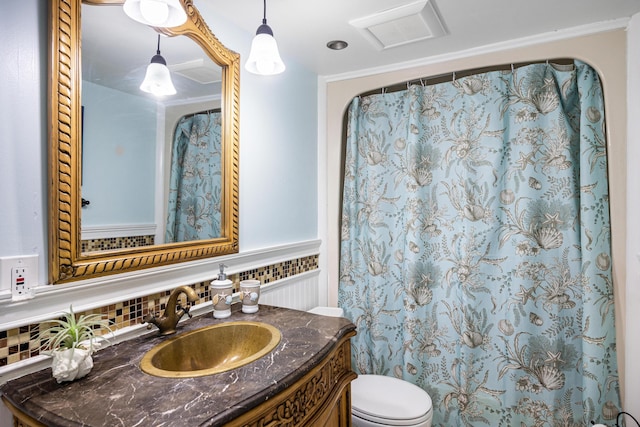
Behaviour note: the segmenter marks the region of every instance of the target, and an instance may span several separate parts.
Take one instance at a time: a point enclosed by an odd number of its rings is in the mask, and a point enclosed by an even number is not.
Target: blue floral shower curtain
[[[221,112],[205,112],[182,117],[175,130],[172,154],[165,243],[216,238],[220,236],[221,208],[220,204],[221,190]]]
[[[349,108],[343,200],[339,304],[358,327],[358,335],[351,340],[356,371],[398,377],[419,385],[432,396],[435,426],[586,426],[592,420],[603,422],[613,418],[619,407],[610,246],[610,233],[603,94],[596,71],[577,60],[573,67],[542,64],[475,75],[432,86],[413,85],[403,91],[355,98]]]

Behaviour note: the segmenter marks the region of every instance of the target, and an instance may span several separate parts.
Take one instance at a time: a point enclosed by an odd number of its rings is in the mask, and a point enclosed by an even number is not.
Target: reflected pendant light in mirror
[[[176,94],[176,90],[172,82],[170,72],[166,65],[166,60],[160,55],[160,34],[158,34],[158,43],[156,55],[152,57],[151,62],[147,68],[144,80],[140,86],[140,89],[145,92],[150,93],[156,96],[164,96]]]
[[[158,27],[175,27],[183,24],[187,21],[187,16],[179,0],[126,0],[123,6],[125,13],[131,18],[146,25]]]
[[[266,12],[266,0],[264,0],[264,13],[262,23],[257,29],[256,34],[252,42],[249,57],[245,65],[245,69],[252,73],[262,75],[272,75],[281,73],[285,70],[285,66],[280,57],[276,41],[273,35],[272,29],[267,25]]]

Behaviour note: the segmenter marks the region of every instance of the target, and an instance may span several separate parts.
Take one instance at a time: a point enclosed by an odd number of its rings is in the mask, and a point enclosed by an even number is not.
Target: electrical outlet
[[[22,256],[0,257],[0,290],[5,290],[11,293],[12,300],[22,300],[32,298],[35,293],[35,289],[38,285],[38,255],[26,255]]]
[[[33,297],[33,289],[32,284],[30,280],[28,272],[28,268],[20,266],[21,267],[15,267],[11,269],[12,276],[11,280],[12,286],[11,288],[12,292],[12,300],[19,300],[28,299]]]

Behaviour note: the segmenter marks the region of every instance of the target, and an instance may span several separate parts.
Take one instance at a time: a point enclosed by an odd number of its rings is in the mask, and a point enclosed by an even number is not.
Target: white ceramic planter
[[[70,348],[72,349],[56,350],[52,352],[52,374],[58,383],[66,382],[81,378],[87,375],[91,370],[93,366],[93,361],[89,350],[78,348]]]

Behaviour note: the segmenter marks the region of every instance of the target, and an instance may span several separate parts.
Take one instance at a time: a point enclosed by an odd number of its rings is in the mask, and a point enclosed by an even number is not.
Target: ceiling
[[[320,75],[328,76],[356,72],[360,70],[383,67],[437,55],[441,55],[559,30],[597,23],[601,23],[629,17],[640,11],[640,0],[428,0],[442,21],[446,34],[442,36],[381,50],[364,37],[361,31],[351,25],[350,21],[413,3],[427,4],[427,0],[296,0],[268,0],[267,5],[267,21],[273,30],[283,60],[292,59]],[[254,33],[261,22],[263,11],[263,0],[193,0],[196,6],[205,17],[215,13],[248,32]],[[327,42],[336,39],[347,41],[350,46],[338,52],[326,48]]]
[[[267,5],[267,21],[272,28],[284,61],[294,61],[322,76],[345,77],[394,65],[467,50],[556,31],[597,24],[604,28],[611,28],[625,24],[627,19],[640,11],[640,0],[339,0],[268,0]],[[156,49],[157,33],[151,28],[137,23],[126,16],[121,7],[82,6],[83,79],[122,91],[137,94],[147,66]],[[351,24],[355,21],[389,12],[402,15],[407,8],[411,12],[432,10],[434,15],[429,22],[429,30],[438,32],[433,20],[440,21],[442,35],[383,49],[371,41],[370,33]],[[247,45],[262,20],[263,0],[192,0],[205,18],[219,16],[247,33]],[[193,41],[178,37],[162,37],[161,52],[171,66],[187,64],[195,60],[211,61]],[[181,75],[172,68],[172,75],[179,95],[172,97],[172,102],[193,101],[204,93],[215,94],[220,92],[219,67],[216,81],[205,86]],[[397,27],[393,27],[389,33],[403,34],[415,25],[414,21],[404,21]],[[343,50],[330,50],[325,45],[332,40],[345,40],[349,46]]]
[[[140,24],[126,16],[122,8],[118,6],[95,6],[83,4],[82,9],[82,79],[127,93],[144,96],[156,100],[152,95],[142,93],[139,89],[152,56],[157,52],[158,34],[153,28]],[[221,86],[221,70],[202,50],[195,42],[185,37],[162,37],[160,43],[161,53],[166,60],[172,72],[172,80],[179,94],[170,97],[170,101],[178,103],[188,100],[202,99],[204,94],[219,98]],[[210,77],[207,82],[193,80],[194,72],[206,71]],[[187,73],[191,78],[185,77]]]

